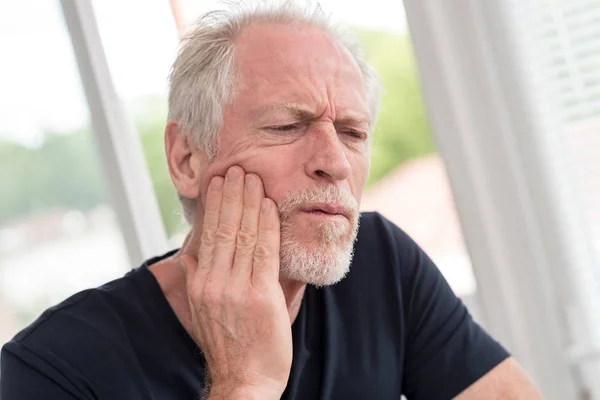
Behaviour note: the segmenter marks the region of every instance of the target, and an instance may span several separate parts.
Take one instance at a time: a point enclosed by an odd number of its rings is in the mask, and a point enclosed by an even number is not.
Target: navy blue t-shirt
[[[290,378],[283,399],[296,400],[331,399],[399,399],[402,393],[410,400],[442,400],[451,399],[508,357],[508,353],[473,321],[463,303],[455,296],[439,271],[425,254],[404,232],[375,212],[362,215],[353,261],[348,276],[336,285],[322,288],[307,286],[299,314],[292,327],[294,355]],[[108,400],[197,399],[203,395],[205,366],[203,356],[174,314],[148,266],[162,259],[157,257],[119,279],[98,288],[79,293],[47,311],[36,321],[3,347],[1,355],[1,400],[103,399]]]

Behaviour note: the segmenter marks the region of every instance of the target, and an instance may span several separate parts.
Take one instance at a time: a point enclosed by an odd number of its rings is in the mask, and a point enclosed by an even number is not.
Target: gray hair
[[[234,56],[234,41],[245,28],[254,23],[298,23],[319,28],[341,43],[350,53],[360,69],[367,94],[372,130],[377,116],[381,94],[381,89],[378,76],[374,69],[367,61],[363,50],[354,37],[331,21],[318,5],[305,4],[299,5],[293,1],[263,2],[253,5],[238,1],[229,3],[226,9],[213,11],[201,16],[194,27],[182,39],[180,49],[170,72],[169,79],[168,119],[178,121],[180,130],[196,146],[206,152],[208,160],[212,161],[217,157],[219,149],[219,132],[222,127],[225,107],[233,102],[237,80]],[[192,226],[195,218],[196,201],[179,196],[186,221]]]

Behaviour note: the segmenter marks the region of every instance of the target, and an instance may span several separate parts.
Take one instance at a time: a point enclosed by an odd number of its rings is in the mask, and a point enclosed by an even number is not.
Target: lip
[[[325,204],[321,203],[319,204],[312,204],[308,206],[301,208],[300,212],[301,211],[309,213],[323,213],[332,216],[341,216],[349,219],[351,215],[352,211],[348,208],[341,205],[331,204]]]

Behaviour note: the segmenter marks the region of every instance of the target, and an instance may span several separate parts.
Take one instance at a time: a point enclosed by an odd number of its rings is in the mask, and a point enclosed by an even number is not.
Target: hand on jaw
[[[183,254],[180,263],[185,272],[187,292],[192,321],[192,336],[204,354],[211,380],[210,398],[236,398],[242,394],[246,398],[279,399],[286,386],[292,362],[292,338],[290,320],[285,298],[279,279],[280,224],[276,204],[265,196],[262,180],[256,174],[246,174],[240,166],[230,167],[225,178],[217,176],[212,179],[208,188],[201,230],[201,240],[196,258]]]

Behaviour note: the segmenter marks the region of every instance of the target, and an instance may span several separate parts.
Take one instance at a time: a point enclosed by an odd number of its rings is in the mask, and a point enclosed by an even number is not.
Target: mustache
[[[324,204],[340,206],[347,210],[353,216],[358,214],[358,202],[348,190],[342,189],[335,186],[327,186],[291,192],[287,193],[285,198],[278,202],[277,206],[281,221],[285,221],[293,214],[301,209],[305,209],[315,204]]]

